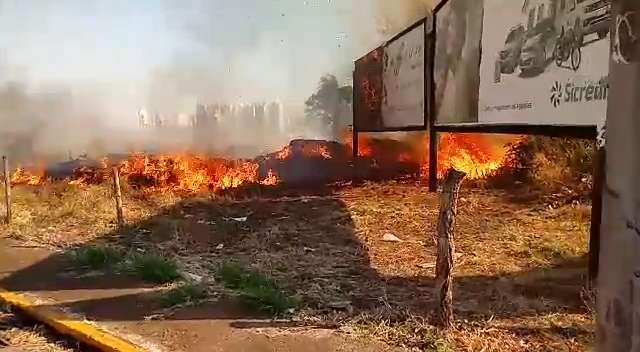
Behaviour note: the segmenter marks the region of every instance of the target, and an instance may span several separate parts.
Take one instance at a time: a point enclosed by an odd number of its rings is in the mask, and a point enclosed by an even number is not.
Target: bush
[[[567,188],[580,193],[588,192],[591,185],[591,178],[594,165],[595,141],[564,138],[557,138],[534,136],[526,136],[509,145],[506,160],[503,166],[488,178],[489,185],[497,187],[506,187],[511,185],[515,182],[519,182],[548,191],[553,191],[563,188]]]
[[[121,253],[115,249],[108,247],[90,246],[74,250],[71,254],[72,261],[78,266],[94,270],[105,269],[110,267],[122,261],[123,257]]]
[[[283,293],[277,286],[273,279],[261,273],[254,271],[235,263],[225,263],[220,266],[217,273],[217,279],[224,284],[226,288],[234,290],[238,292],[241,300],[248,306],[253,309],[269,313],[273,315],[282,315],[295,306],[295,301]]]
[[[177,263],[170,259],[155,255],[148,254],[142,255],[137,254],[132,256],[130,259],[130,270],[143,279],[143,280],[161,284],[171,282],[180,278],[181,276]]]

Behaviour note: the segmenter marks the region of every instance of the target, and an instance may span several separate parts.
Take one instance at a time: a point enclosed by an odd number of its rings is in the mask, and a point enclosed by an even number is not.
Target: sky
[[[17,81],[32,91],[53,89],[68,92],[75,98],[88,102],[105,111],[112,123],[135,123],[135,113],[142,107],[174,113],[194,110],[195,102],[279,100],[300,105],[312,92],[322,74],[331,73],[346,83],[351,74],[353,60],[375,46],[382,39],[378,36],[373,3],[367,0],[65,0],[0,0],[0,82]]]

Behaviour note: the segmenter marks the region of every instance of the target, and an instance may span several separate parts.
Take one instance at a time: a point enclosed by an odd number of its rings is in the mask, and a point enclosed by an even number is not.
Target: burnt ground
[[[135,326],[153,316],[155,326],[192,326],[193,321],[224,320],[233,328],[250,330],[294,328],[313,325],[398,346],[420,349],[506,351],[581,351],[589,349],[593,333],[590,295],[585,291],[589,206],[576,204],[553,209],[521,193],[478,189],[462,189],[456,228],[456,266],[454,276],[454,303],[457,328],[446,334],[432,328],[435,252],[433,237],[438,210],[438,196],[426,193],[426,186],[415,183],[388,182],[328,188],[306,194],[265,192],[259,197],[253,195],[197,196],[145,194],[125,189],[127,228],[117,231],[112,227],[113,212],[106,185],[83,188],[24,189],[16,195],[16,220],[11,228],[1,228],[9,236],[28,245],[62,248],[107,243],[136,251],[153,252],[176,258],[186,273],[210,279],[220,263],[239,262],[274,278],[286,292],[301,302],[294,314],[295,319],[283,324],[266,320],[252,321],[257,315],[239,306],[222,292],[215,293],[218,301],[169,311],[160,309],[153,289],[130,278],[113,277],[64,281],[50,272],[65,272],[65,254],[52,255],[3,279],[0,286],[23,290],[79,291],[112,288],[122,291],[120,296],[78,300],[66,306],[85,312],[93,320]],[[160,340],[189,351],[190,339],[197,340],[197,325],[190,327],[192,334],[170,334],[144,325],[140,331],[160,336]],[[387,242],[382,239],[387,232],[398,237],[403,242]],[[246,221],[232,220],[245,217]]]

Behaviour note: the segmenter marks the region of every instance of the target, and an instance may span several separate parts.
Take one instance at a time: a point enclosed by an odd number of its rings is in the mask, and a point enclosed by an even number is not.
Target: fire
[[[38,185],[45,181],[44,172],[43,170],[31,171],[27,171],[26,169],[19,167],[11,174],[10,180],[12,184]]]
[[[277,151],[276,158],[279,160],[284,160],[290,157],[291,155],[291,147],[288,145],[283,148],[283,149],[278,152]]]
[[[293,169],[280,166],[298,162],[301,158],[331,163],[325,165],[343,165],[349,167],[350,149],[352,145],[352,135],[347,133],[342,144],[324,141],[302,140],[293,141],[279,151],[253,160],[234,160],[217,157],[184,153],[159,155],[131,154],[123,160],[111,160],[105,158],[97,162],[90,162],[67,172],[67,183],[78,185],[97,184],[111,180],[113,166],[119,169],[122,180],[133,187],[159,191],[166,190],[184,192],[214,191],[254,184],[274,186],[281,182],[280,172]],[[453,167],[467,173],[468,177],[477,179],[487,176],[505,163],[506,144],[520,137],[507,138],[474,134],[442,134],[439,141],[438,174],[441,178],[449,167]],[[422,133],[409,135],[401,140],[371,138],[363,134],[359,135],[358,156],[371,162],[362,164],[382,170],[396,168],[407,174],[417,172],[424,178],[428,177],[428,134]],[[39,185],[47,181],[44,167],[36,171],[28,171],[24,168],[18,168],[11,175],[12,184]],[[413,164],[415,168],[404,168]]]
[[[485,177],[496,170],[505,163],[506,153],[506,144],[516,140],[521,137],[503,137],[504,141],[500,142],[495,136],[490,136],[478,134],[445,134],[440,138],[439,145],[439,160],[438,175],[442,177],[446,171],[451,167],[467,173],[467,178],[477,179]]]
[[[478,134],[441,134],[438,145],[438,176],[442,178],[448,169],[452,167],[465,172],[468,178],[477,179],[485,177],[493,172],[505,163],[506,150],[506,144],[521,138]],[[429,142],[427,133],[420,133],[411,136],[404,141],[410,145],[410,151],[398,152],[396,161],[406,163],[414,162],[420,164],[421,177],[428,178],[428,154]],[[376,140],[364,134],[358,134],[358,153],[359,157],[381,158],[385,146],[376,146]],[[345,144],[350,147],[352,146],[352,134],[345,134],[343,139]]]
[[[332,159],[333,155],[326,145],[312,141],[307,141],[304,143],[297,143],[294,145],[288,145],[276,153],[275,157],[279,160],[285,160],[291,158],[294,154],[297,155],[303,156],[307,158],[321,157],[325,159]]]
[[[151,156],[140,154],[135,154],[119,165],[121,175],[131,183],[158,189],[170,189],[176,191],[196,192],[204,189],[215,190],[233,188],[249,183],[257,183],[261,181],[258,176],[258,164],[252,161],[238,160],[232,160],[194,155],[171,155]]]

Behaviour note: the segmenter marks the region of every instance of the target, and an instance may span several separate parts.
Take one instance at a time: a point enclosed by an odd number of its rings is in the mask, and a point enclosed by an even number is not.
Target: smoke
[[[428,15],[433,7],[440,1],[436,0],[397,0],[393,1],[383,0],[375,0],[374,7],[377,30],[378,34],[382,36],[386,39],[400,32],[411,24]]]
[[[285,0],[271,1],[253,0],[223,1],[199,0],[144,2],[64,2],[56,6],[41,6],[37,0],[6,2],[0,1],[0,69],[0,152],[9,154],[15,159],[31,156],[64,157],[70,149],[72,154],[108,152],[161,148],[188,148],[193,142],[193,130],[139,130],[136,113],[142,108],[165,116],[194,115],[197,104],[222,104],[282,102],[288,120],[295,121],[285,134],[255,139],[255,126],[237,126],[238,130],[254,130],[226,143],[232,144],[252,144],[257,147],[286,143],[289,139],[326,137],[318,120],[304,116],[304,101],[316,91],[320,76],[334,74],[341,85],[349,84],[355,58],[424,15],[431,4],[429,0],[380,0],[370,1]]]
[[[76,99],[71,91],[64,87],[52,87],[36,89],[19,82],[8,82],[0,85],[0,154],[8,155],[14,160],[20,161],[31,158],[36,155],[43,159],[52,158],[58,158],[67,155],[68,151],[86,150],[95,138],[96,131],[100,130],[100,122],[101,118],[98,112]]]

